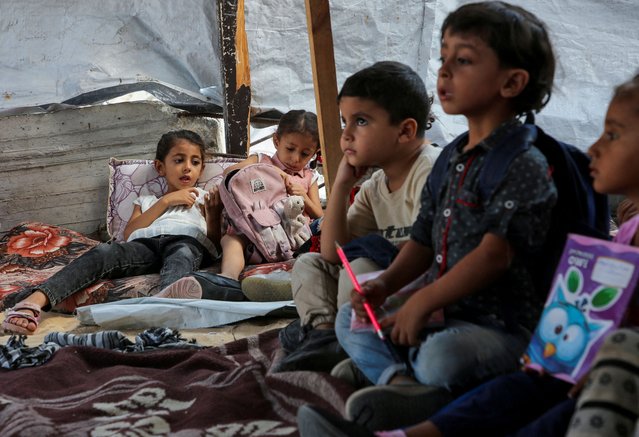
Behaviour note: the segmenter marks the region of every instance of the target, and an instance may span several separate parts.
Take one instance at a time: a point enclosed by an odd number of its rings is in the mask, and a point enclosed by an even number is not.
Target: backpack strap
[[[432,198],[433,197],[438,197],[443,185],[450,166],[450,161],[453,154],[460,144],[465,144],[468,140],[468,133],[467,132],[456,137],[453,141],[443,148],[440,154],[436,160],[427,179],[426,186]]]
[[[504,179],[514,159],[522,153],[528,150],[535,142],[537,138],[537,132],[534,126],[524,124],[518,128],[514,129],[497,144],[488,151],[481,169],[478,176],[479,183],[478,187],[481,200],[485,202],[489,201]]]
[[[519,129],[515,129],[500,142],[488,151],[483,165],[479,175],[479,194],[482,201],[488,201],[505,177],[512,162],[517,156],[530,148],[535,141],[537,136],[535,126],[527,125],[522,125]],[[435,163],[427,180],[427,186],[431,196],[439,196],[450,167],[450,160],[455,150],[462,144],[468,143],[468,132],[457,137],[443,149]]]

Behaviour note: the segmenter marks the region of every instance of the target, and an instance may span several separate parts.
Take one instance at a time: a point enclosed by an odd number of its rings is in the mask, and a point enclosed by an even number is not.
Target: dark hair
[[[164,160],[170,151],[176,144],[180,140],[185,140],[198,146],[200,150],[203,161],[205,157],[205,143],[199,134],[189,130],[178,130],[168,132],[162,135],[157,145],[156,154],[155,159],[164,162]]]
[[[451,33],[471,34],[480,38],[495,51],[502,67],[525,69],[529,74],[529,81],[522,93],[513,99],[514,109],[519,114],[532,111],[539,112],[547,103],[551,97],[555,70],[555,55],[545,25],[534,15],[523,8],[499,1],[488,1],[463,5],[448,15],[441,28],[441,40],[448,29]]]
[[[290,110],[281,117],[275,134],[279,138],[286,134],[295,133],[309,135],[319,148],[320,144],[317,117],[315,113],[303,110]]]
[[[639,74],[636,74],[633,78],[615,87],[612,100],[624,100],[639,99]],[[639,114],[639,103],[634,109],[635,114]]]
[[[430,114],[432,99],[428,94],[423,81],[415,71],[405,64],[391,61],[382,61],[374,64],[355,73],[347,78],[338,95],[338,102],[344,97],[357,97],[371,100],[388,112],[390,116],[390,123],[395,125],[408,118],[415,119],[418,125],[417,132],[418,137],[423,137],[425,130],[430,128],[435,118]]]

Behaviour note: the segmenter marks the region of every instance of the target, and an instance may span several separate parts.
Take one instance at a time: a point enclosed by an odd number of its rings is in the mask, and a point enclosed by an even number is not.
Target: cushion
[[[107,230],[110,237],[118,241],[124,241],[124,230],[133,210],[133,201],[141,195],[151,195],[162,196],[166,190],[166,180],[157,173],[152,160],[121,160],[112,157],[109,162],[109,188],[107,208]],[[198,187],[208,190],[213,186],[220,183],[222,179],[222,173],[225,168],[239,162],[239,158],[223,157],[217,157],[205,161],[205,167],[198,181]]]

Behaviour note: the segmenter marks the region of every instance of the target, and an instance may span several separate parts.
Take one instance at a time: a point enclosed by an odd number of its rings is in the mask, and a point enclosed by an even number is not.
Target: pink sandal
[[[2,325],[5,334],[9,334],[32,335],[37,331],[39,324],[41,309],[38,305],[27,302],[17,303],[13,308],[8,309],[6,313],[5,319]],[[35,324],[36,328],[32,331],[24,327],[18,326],[9,322],[14,319],[25,319]],[[20,310],[28,310],[32,311],[34,315],[23,312]]]

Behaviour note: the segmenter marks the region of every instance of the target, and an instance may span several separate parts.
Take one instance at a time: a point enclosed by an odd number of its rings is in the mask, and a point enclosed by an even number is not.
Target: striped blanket
[[[272,373],[271,368],[283,357],[276,330],[211,348],[178,348],[132,352],[85,346],[62,346],[44,365],[16,370],[0,370],[0,435],[67,436],[101,435],[258,436],[267,435],[294,436],[298,434],[295,418],[298,407],[309,402],[334,411],[342,411],[345,400],[352,390],[347,384],[323,373],[299,371],[295,372]]]

